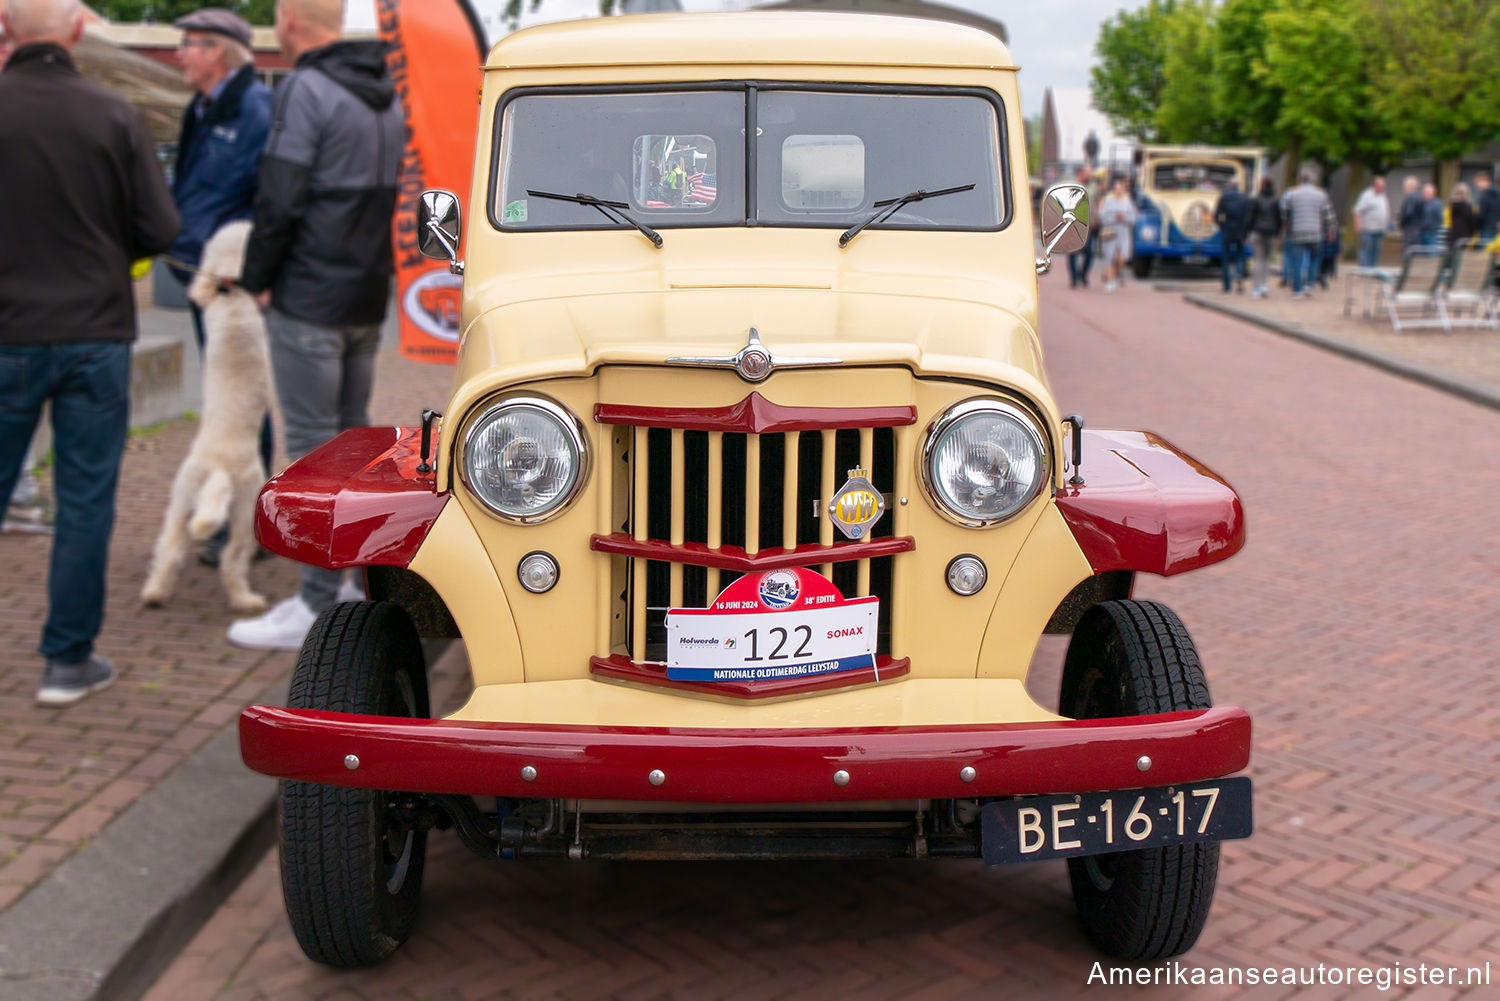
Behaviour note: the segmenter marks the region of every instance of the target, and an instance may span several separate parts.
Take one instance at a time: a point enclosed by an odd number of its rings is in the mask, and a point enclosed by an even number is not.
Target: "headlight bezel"
[[[974,397],[951,405],[930,423],[923,439],[919,459],[919,477],[923,492],[930,506],[946,520],[965,528],[991,528],[1009,521],[1024,511],[1041,495],[1050,490],[1053,478],[1052,455],[1047,436],[1042,431],[1043,425],[1037,414],[1017,402],[999,397]],[[954,426],[966,419],[982,413],[997,414],[1015,422],[1032,443],[1038,453],[1038,475],[1024,499],[1005,514],[989,518],[979,518],[950,506],[934,482],[931,464],[937,445]]]
[[[474,407],[464,421],[460,441],[460,451],[455,464],[459,478],[466,490],[485,510],[506,522],[523,525],[536,525],[555,519],[570,509],[585,489],[591,473],[592,457],[587,431],[581,419],[563,404],[536,393],[506,393],[489,399]],[[523,407],[531,408],[553,419],[568,439],[577,457],[577,464],[571,483],[545,511],[529,514],[518,514],[507,511],[497,505],[478,488],[470,471],[469,460],[474,451],[477,436],[491,421],[505,411]]]

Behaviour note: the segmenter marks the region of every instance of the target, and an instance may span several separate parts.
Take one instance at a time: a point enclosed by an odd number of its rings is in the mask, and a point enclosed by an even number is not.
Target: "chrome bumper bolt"
[[[355,770],[359,768],[360,764],[360,759],[355,755],[351,753],[344,757],[344,766],[349,770]]]
[[[650,772],[648,776],[648,780],[652,786],[662,786],[666,780],[665,772],[659,769],[655,769]]]
[[[1144,772],[1149,771],[1153,764],[1152,759],[1148,756],[1143,755],[1137,759],[1136,765],[1139,771]]]
[[[976,770],[971,766],[966,766],[959,773],[962,781],[966,783],[970,783],[974,781],[977,776]]]
[[[833,775],[833,781],[835,785],[842,787],[848,785],[850,781],[850,774],[845,770],[839,769]]]
[[[535,781],[538,775],[537,769],[531,765],[521,767],[520,774],[523,780],[527,782],[531,782]]]

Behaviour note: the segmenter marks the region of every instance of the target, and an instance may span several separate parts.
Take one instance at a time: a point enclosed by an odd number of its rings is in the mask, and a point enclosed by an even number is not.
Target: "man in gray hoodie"
[[[1289,236],[1289,252],[1292,256],[1293,298],[1302,298],[1307,294],[1303,285],[1311,280],[1314,263],[1320,261],[1321,247],[1328,219],[1332,216],[1332,208],[1327,194],[1314,183],[1315,175],[1311,169],[1303,169],[1299,176],[1299,185],[1287,191],[1283,197],[1282,207]]]
[[[342,0],[277,0],[275,30],[282,49],[296,67],[277,93],[267,148],[262,159],[254,223],[240,284],[269,302],[267,321],[276,387],[284,419],[288,457],[299,458],[347,428],[367,425],[375,356],[395,272],[390,228],[405,137],[402,113],[386,69],[383,41],[342,41]],[[231,643],[255,649],[298,649],[317,614],[339,599],[340,574],[304,565],[298,593],[257,618],[238,621],[228,630]]]

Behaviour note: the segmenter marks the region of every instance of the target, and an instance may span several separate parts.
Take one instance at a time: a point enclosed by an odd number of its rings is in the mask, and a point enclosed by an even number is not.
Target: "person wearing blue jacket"
[[[167,255],[180,264],[198,265],[207,238],[228,222],[252,219],[262,154],[268,142],[272,104],[272,92],[255,77],[251,47],[252,26],[238,15],[221,8],[202,8],[174,22],[184,33],[177,52],[184,79],[196,92],[183,116],[173,179],[173,195],[182,219],[182,230]],[[199,549],[199,562],[215,566],[229,532],[225,525]],[[260,451],[264,467],[270,471],[274,439],[268,413],[261,428]],[[201,309],[190,303],[193,326],[200,352],[205,344]],[[177,265],[172,272],[186,286],[193,274]]]

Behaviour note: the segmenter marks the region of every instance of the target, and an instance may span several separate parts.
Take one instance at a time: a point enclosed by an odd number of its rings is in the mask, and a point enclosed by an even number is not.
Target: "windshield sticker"
[[[518,200],[507,203],[504,207],[502,222],[507,223],[523,223],[527,221],[527,202],[523,200]]]

